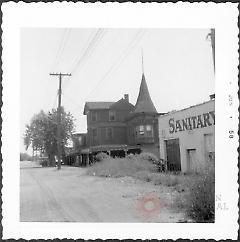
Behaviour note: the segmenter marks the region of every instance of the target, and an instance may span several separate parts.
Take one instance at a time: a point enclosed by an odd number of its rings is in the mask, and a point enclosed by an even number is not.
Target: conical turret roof
[[[143,72],[139,93],[135,107],[133,111],[133,113],[157,113],[157,111],[151,99],[148,89],[147,84],[146,82],[144,73]]]

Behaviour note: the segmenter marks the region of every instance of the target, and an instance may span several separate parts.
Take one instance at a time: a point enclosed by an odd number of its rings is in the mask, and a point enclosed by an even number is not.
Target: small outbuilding
[[[182,110],[171,112],[158,117],[159,132],[160,158],[166,161],[168,170],[172,171],[193,172],[198,172],[209,164],[209,162],[214,162],[215,158],[215,100],[211,100]]]

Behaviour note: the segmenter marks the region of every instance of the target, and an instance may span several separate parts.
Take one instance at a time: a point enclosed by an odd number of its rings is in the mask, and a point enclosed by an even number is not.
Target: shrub
[[[139,157],[139,158],[144,160],[149,161],[155,164],[158,164],[159,160],[158,157],[151,153],[144,152],[140,154]]]
[[[137,159],[121,158],[110,158],[102,160],[102,162],[98,163],[91,167],[89,167],[87,173],[91,175],[110,177],[117,177],[130,176],[134,177],[134,174],[141,171],[152,172],[156,172],[156,166],[153,164],[147,161],[134,157]]]
[[[103,152],[98,153],[95,157],[95,161],[99,162],[105,160],[103,159],[108,159],[109,157],[109,155]]]
[[[215,208],[215,177],[214,166],[213,164],[208,166],[208,169],[205,169],[201,175],[197,179],[196,178],[192,184],[188,184],[190,185],[190,189],[189,194],[187,201],[187,214],[197,222],[210,222],[214,220]]]
[[[162,159],[160,159],[155,155],[151,153],[144,152],[139,155],[138,155],[140,159],[142,159],[152,163],[157,167],[157,171],[160,172],[166,171],[166,161]]]

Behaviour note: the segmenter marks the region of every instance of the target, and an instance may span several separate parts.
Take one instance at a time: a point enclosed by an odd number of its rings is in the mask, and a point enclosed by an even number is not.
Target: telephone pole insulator
[[[59,77],[59,81],[58,98],[58,107],[57,111],[58,115],[57,130],[57,139],[58,157],[58,169],[61,169],[61,103],[62,85],[62,76],[71,76],[71,74],[69,73],[50,73],[51,76],[57,76]]]

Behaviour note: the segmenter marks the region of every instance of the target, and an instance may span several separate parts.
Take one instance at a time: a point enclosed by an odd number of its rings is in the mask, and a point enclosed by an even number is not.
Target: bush
[[[165,161],[162,159],[160,159],[155,155],[151,153],[144,152],[139,155],[139,158],[145,160],[154,164],[157,166],[157,170],[160,172],[165,171],[166,169],[166,161]]]
[[[103,159],[108,159],[110,156],[107,154],[103,152],[98,153],[95,157],[95,161],[99,162],[105,160]]]
[[[140,154],[139,153],[139,158],[144,160],[149,161],[155,164],[158,164],[159,160],[158,157],[151,153],[144,152]]]
[[[134,177],[134,174],[141,171],[152,172],[156,172],[156,166],[153,164],[147,161],[134,157],[137,159],[121,158],[110,158],[102,160],[102,162],[96,164],[88,169],[87,173],[90,175],[102,176],[109,177],[119,177],[130,176]]]
[[[211,222],[214,220],[215,208],[215,178],[214,165],[212,164],[213,165],[209,165],[208,169],[205,169],[201,175],[192,184],[188,184],[190,185],[190,190],[189,195],[187,201],[187,214],[197,222]]]

